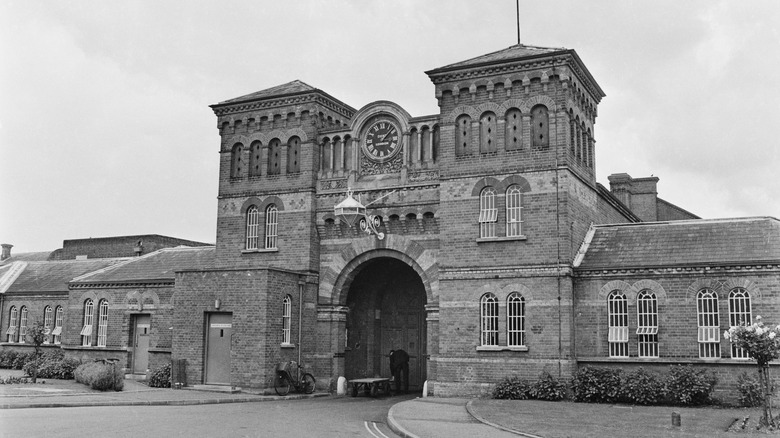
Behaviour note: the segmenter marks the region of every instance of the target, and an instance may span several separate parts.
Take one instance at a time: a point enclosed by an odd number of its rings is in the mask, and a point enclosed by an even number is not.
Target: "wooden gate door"
[[[212,313],[207,315],[208,318],[206,339],[207,343],[206,362],[206,373],[205,384],[230,385],[230,380],[231,363],[230,361],[231,349],[232,317],[232,313]]]
[[[392,349],[404,349],[409,355],[409,384],[410,388],[420,389],[425,381],[426,359],[426,350],[424,328],[424,307],[420,298],[414,293],[410,291],[399,291],[398,295],[386,296],[383,300],[381,314],[381,375],[389,375],[390,370],[388,353]]]

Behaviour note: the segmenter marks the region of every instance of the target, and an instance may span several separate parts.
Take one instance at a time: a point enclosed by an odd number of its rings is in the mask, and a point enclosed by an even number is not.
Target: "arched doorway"
[[[356,268],[358,272],[349,286],[346,304],[349,309],[346,322],[345,374],[348,379],[379,376],[390,377],[389,352],[393,349],[405,349],[410,356],[409,369],[410,389],[421,389],[426,377],[426,359],[427,355],[425,313],[426,295],[422,281],[417,273],[406,263],[391,257],[378,257],[364,263]]]

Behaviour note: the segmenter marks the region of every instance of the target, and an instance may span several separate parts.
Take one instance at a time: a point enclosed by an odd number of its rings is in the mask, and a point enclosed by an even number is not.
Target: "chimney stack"
[[[13,246],[14,245],[8,244],[1,244],[2,248],[2,252],[0,255],[0,261],[2,261],[7,259],[11,257],[11,250]]]

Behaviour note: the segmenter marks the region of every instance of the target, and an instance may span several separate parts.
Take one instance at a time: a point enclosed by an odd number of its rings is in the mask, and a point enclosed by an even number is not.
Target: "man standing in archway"
[[[409,385],[409,356],[407,352],[401,349],[396,350],[391,350],[389,356],[391,370],[395,384],[395,390],[396,394],[401,393],[401,374],[403,374],[403,393],[407,393]]]

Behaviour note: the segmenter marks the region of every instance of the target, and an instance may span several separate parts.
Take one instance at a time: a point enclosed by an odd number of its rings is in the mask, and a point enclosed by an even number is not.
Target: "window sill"
[[[280,346],[281,348],[286,349],[290,349],[295,348],[295,344],[283,343]]]
[[[503,237],[478,238],[477,237],[476,242],[479,243],[493,242],[516,241],[527,241],[527,237],[524,235],[519,235],[521,236]]]
[[[477,346],[475,350],[479,352],[496,351],[517,351],[524,352],[529,350],[527,346]]]
[[[242,254],[261,253],[268,253],[279,252],[278,248],[273,248],[269,249],[256,249],[248,250],[246,249],[241,251]]]

